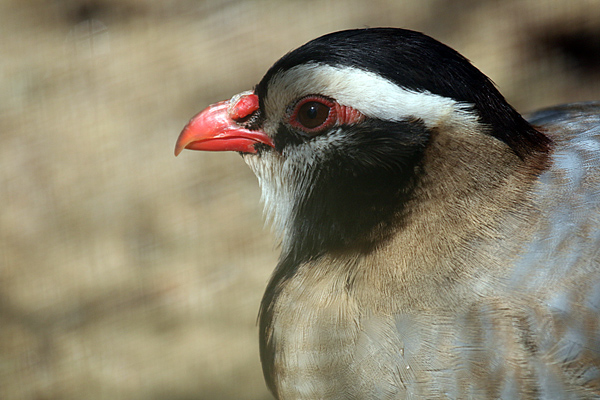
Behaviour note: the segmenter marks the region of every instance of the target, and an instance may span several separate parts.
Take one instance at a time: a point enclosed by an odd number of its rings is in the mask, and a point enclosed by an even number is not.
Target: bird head
[[[525,121],[504,99],[488,78],[456,51],[421,33],[395,28],[377,28],[341,31],[322,36],[285,55],[271,67],[254,90],[236,95],[230,100],[212,105],[191,119],[177,140],[175,155],[183,150],[238,151],[258,177],[262,189],[265,208],[277,232],[281,234],[283,256],[300,261],[312,259],[324,253],[350,248],[365,252],[382,242],[406,219],[416,192],[427,173],[427,152],[439,132],[485,137],[482,146],[491,141],[518,160],[527,160],[531,155],[547,151],[549,141]],[[464,154],[464,163],[469,163],[469,154]]]

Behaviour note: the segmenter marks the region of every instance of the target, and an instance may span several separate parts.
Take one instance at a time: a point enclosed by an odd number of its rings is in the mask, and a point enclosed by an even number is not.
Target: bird
[[[277,237],[281,253],[260,305],[259,318],[260,356],[266,384],[276,399],[600,399],[600,102],[582,102],[548,108],[524,117],[507,102],[492,81],[455,50],[422,33],[398,28],[362,28],[329,33],[305,44],[278,59],[254,88],[210,106],[192,118],[176,140],[175,156],[183,150],[237,151],[259,179],[266,216]]]

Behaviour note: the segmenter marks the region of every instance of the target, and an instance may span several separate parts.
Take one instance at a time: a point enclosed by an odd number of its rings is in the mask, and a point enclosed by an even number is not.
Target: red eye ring
[[[337,104],[331,100],[320,96],[312,95],[303,98],[296,103],[288,120],[290,125],[303,131],[310,134],[319,133],[325,129],[329,128],[337,122]]]

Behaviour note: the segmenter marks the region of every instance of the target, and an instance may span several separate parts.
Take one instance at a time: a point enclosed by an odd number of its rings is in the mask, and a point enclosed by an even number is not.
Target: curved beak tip
[[[188,129],[190,124],[188,123],[183,129],[179,135],[177,140],[176,143],[174,151],[174,155],[177,156],[183,151],[190,142],[188,138],[189,134],[189,130]]]
[[[174,154],[176,157],[180,154],[183,149],[184,148],[180,147],[178,143],[177,143],[174,150]]]

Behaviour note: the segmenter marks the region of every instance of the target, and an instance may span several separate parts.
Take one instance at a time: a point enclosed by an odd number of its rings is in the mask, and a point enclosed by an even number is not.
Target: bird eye
[[[334,103],[328,99],[312,96],[310,96],[297,103],[290,118],[290,124],[308,133],[318,132],[327,127],[331,126],[335,121],[335,112]]]
[[[299,108],[297,118],[300,123],[307,128],[312,129],[317,127],[324,123],[327,119],[329,115],[330,108],[323,104],[315,101],[312,101],[305,103]]]

